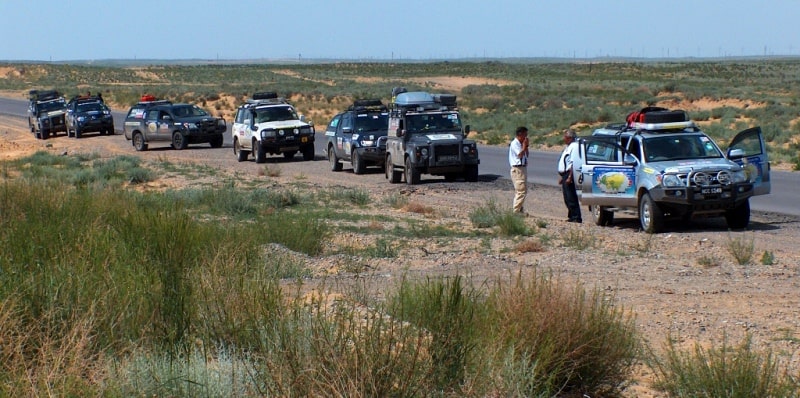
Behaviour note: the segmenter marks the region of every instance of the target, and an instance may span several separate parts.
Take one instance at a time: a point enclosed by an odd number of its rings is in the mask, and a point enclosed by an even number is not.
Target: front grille
[[[447,145],[437,145],[433,146],[434,151],[436,156],[450,156],[459,154],[459,144],[449,144]]]
[[[196,124],[199,130],[204,133],[211,133],[216,132],[217,122],[216,120],[205,120],[203,121],[197,122]]]

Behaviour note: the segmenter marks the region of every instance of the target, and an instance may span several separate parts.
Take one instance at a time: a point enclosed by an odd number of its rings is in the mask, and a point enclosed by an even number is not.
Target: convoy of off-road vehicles
[[[581,159],[574,160],[573,176],[581,203],[587,206],[594,222],[601,226],[611,225],[616,213],[638,217],[643,232],[654,233],[663,231],[665,220],[672,218],[687,220],[694,216],[724,216],[730,228],[739,229],[747,227],[750,219],[750,197],[770,193],[770,166],[762,131],[758,126],[738,133],[725,152],[681,110],[647,107],[629,114],[625,122],[612,124],[597,129],[589,136],[579,138]],[[467,138],[471,127],[463,123],[455,95],[408,90],[399,86],[393,89],[387,105],[379,99],[358,99],[331,119],[325,131],[325,152],[332,172],[343,171],[343,163],[349,163],[355,174],[364,174],[369,166],[382,170],[389,183],[419,184],[423,175],[443,176],[446,181],[478,182],[480,160],[476,141]],[[313,123],[297,112],[294,106],[274,92],[259,92],[238,106],[230,131],[234,155],[240,163],[252,156],[256,163],[264,163],[270,154],[292,159],[300,152],[304,161],[315,160],[316,131]],[[152,142],[166,142],[179,151],[191,144],[208,143],[213,149],[222,147],[228,126],[223,118],[214,117],[197,105],[175,103],[145,95],[127,111],[122,131],[136,151],[145,151]],[[57,90],[29,90],[28,126],[38,139],[47,139],[61,132],[78,139],[88,132],[97,132],[101,135],[115,134],[111,112],[99,95],[74,96],[68,103]]]

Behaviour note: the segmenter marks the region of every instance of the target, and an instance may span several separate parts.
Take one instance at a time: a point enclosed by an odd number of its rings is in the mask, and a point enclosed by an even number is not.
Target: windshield
[[[84,112],[99,111],[101,112],[107,110],[106,106],[101,103],[97,102],[91,102],[87,103],[81,103],[77,105],[77,111],[80,112]]]
[[[273,122],[277,121],[296,120],[299,118],[293,108],[289,106],[272,106],[274,107],[260,108],[255,110],[255,123]]]
[[[427,114],[407,115],[406,121],[407,123],[406,130],[411,133],[420,132],[443,131],[461,131],[461,122],[457,113],[439,113],[435,114]]]
[[[710,138],[704,135],[697,135],[693,134],[691,135],[656,137],[647,138],[644,142],[645,157],[648,162],[667,161],[687,159],[718,158],[723,156],[717,147]]]
[[[381,131],[386,132],[388,128],[388,113],[383,113],[379,114],[359,114],[355,119],[354,133],[358,133],[376,131]]]
[[[39,111],[48,112],[56,110],[62,110],[65,106],[65,101],[62,99],[59,100],[43,102],[39,103],[38,106]]]
[[[208,116],[208,113],[203,110],[195,105],[184,105],[182,106],[175,106],[172,108],[172,112],[175,117],[181,117],[204,116]]]

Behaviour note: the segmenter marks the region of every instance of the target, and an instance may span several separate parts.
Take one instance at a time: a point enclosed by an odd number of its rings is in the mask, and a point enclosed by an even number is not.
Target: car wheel
[[[306,161],[313,161],[315,158],[315,151],[314,146],[313,144],[305,146],[302,150],[303,160]]]
[[[749,199],[743,203],[733,209],[725,211],[725,218],[729,228],[732,229],[742,229],[746,228],[749,224],[750,216],[750,212]]]
[[[214,137],[210,139],[210,146],[213,148],[221,148],[223,145],[224,141],[224,137],[220,133],[220,135]]]
[[[237,161],[242,162],[247,160],[248,156],[248,152],[243,150],[242,149],[239,141],[237,137],[236,139],[234,139],[233,147],[234,153],[237,157]]]
[[[82,133],[79,127],[77,125],[74,129],[74,137],[77,138],[81,138],[82,134]]]
[[[147,150],[148,146],[146,142],[142,133],[138,132],[134,132],[132,138],[132,144],[136,151],[143,151]]]
[[[390,183],[395,184],[400,182],[401,178],[401,172],[395,170],[392,162],[391,155],[388,155],[384,164],[385,173],[385,177],[389,180]]]
[[[593,206],[589,206],[590,213],[595,224],[599,226],[608,226],[612,224],[614,216],[614,213],[611,211],[605,210],[605,208],[600,206],[595,205]]]
[[[265,163],[266,161],[266,151],[261,145],[259,141],[254,140],[252,144],[256,164],[257,163]]]
[[[476,165],[467,165],[465,168],[464,177],[467,182],[477,182],[478,180],[478,166]]]
[[[328,151],[328,158],[330,165],[331,171],[337,172],[342,170],[342,165],[335,153],[333,146],[329,146]]]
[[[352,162],[353,170],[355,174],[364,174],[366,170],[366,166],[362,158],[359,156],[358,151],[353,150],[352,155]]]
[[[660,232],[664,226],[664,214],[660,207],[652,198],[648,193],[644,193],[640,199],[639,204],[639,217],[641,226],[644,231],[651,234]]]
[[[411,157],[407,157],[405,163],[405,177],[407,185],[412,185],[419,184],[421,175],[420,171],[414,168],[411,161]]]
[[[188,144],[187,138],[181,133],[177,131],[173,133],[172,138],[172,145],[174,149],[178,150],[182,150],[187,148]]]
[[[29,127],[31,132],[33,133],[37,132],[35,130],[35,125],[32,123],[30,118],[28,118]]]
[[[48,131],[42,131],[41,134],[41,138],[44,140],[48,139],[50,136],[50,132]]]

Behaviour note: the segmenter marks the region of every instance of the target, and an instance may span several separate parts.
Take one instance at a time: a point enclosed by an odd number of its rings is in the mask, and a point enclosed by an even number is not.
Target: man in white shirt
[[[577,135],[575,131],[571,129],[564,130],[563,138],[566,145],[560,157],[558,166],[559,180],[562,190],[564,202],[568,210],[568,222],[582,223],[582,220],[579,201],[576,190],[573,170],[581,168],[578,142],[576,141]]]
[[[529,143],[528,138],[528,129],[523,126],[516,128],[515,137],[511,142],[509,148],[509,163],[511,168],[510,173],[511,178],[515,191],[515,195],[513,201],[513,210],[515,214],[525,214],[523,206],[527,193],[527,178],[528,148]]]

